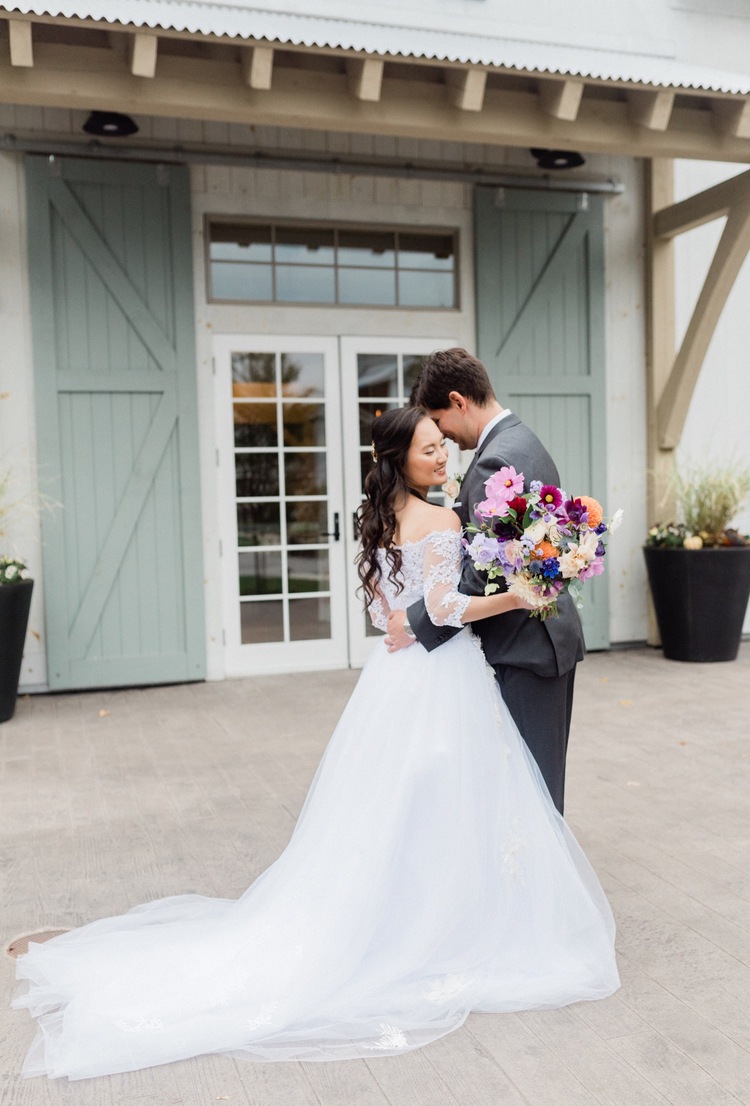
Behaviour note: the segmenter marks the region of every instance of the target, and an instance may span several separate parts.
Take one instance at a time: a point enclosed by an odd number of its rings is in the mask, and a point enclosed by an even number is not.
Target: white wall
[[[36,453],[36,429],[31,362],[31,337],[26,250],[25,188],[22,157],[0,152],[0,335],[0,474],[10,469],[9,499],[19,501],[18,505],[0,527],[0,553],[18,557],[26,562],[35,581],[21,679],[22,686],[44,686],[47,681],[43,613],[43,589],[39,514],[36,508],[35,490],[37,486]]]
[[[750,258],[744,264],[732,289],[710,345],[691,402],[678,453],[678,461],[695,462],[708,458],[720,463],[735,461],[750,467]],[[726,220],[721,219],[677,237],[675,247],[677,280],[676,341],[681,342]],[[722,163],[681,161],[676,163],[675,181],[677,201],[746,170],[746,166]],[[750,532],[750,503],[737,520],[744,532]],[[750,632],[750,612],[744,626],[745,632]]]

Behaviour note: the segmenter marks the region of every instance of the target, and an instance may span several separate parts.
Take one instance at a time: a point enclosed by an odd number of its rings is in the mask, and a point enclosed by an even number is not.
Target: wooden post
[[[674,455],[674,449],[660,449],[657,416],[659,402],[675,360],[675,280],[673,239],[657,238],[654,231],[654,212],[670,206],[674,200],[674,162],[670,159],[650,159],[646,164],[646,326],[647,400],[647,495],[648,525],[672,518],[675,511],[675,499],[671,483]],[[660,644],[653,609],[649,603],[648,640],[650,644]]]

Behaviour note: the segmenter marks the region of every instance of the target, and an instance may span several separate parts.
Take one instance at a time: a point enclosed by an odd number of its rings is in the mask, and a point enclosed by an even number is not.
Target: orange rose
[[[594,498],[586,496],[579,496],[581,503],[587,508],[588,516],[588,524],[592,529],[596,527],[601,523],[603,516],[603,510],[599,502]]]

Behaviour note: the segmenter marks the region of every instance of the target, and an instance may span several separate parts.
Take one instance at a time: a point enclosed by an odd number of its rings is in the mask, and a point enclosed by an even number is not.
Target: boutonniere
[[[443,490],[446,495],[453,500],[457,499],[464,477],[464,473],[459,473],[455,475],[443,485]]]

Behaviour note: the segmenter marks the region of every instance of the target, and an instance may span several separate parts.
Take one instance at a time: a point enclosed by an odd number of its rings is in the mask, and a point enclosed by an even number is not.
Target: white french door
[[[455,343],[430,339],[226,335],[214,337],[223,604],[226,672],[229,676],[362,665],[378,633],[364,614],[355,562],[358,546],[356,516],[371,458],[371,422],[385,410],[405,405],[424,359],[433,349]]]
[[[342,475],[340,395],[338,345],[335,338],[232,336],[214,338],[217,389],[219,494],[220,501],[226,675],[341,667],[348,665],[346,594],[341,582],[346,576],[342,518]]]

